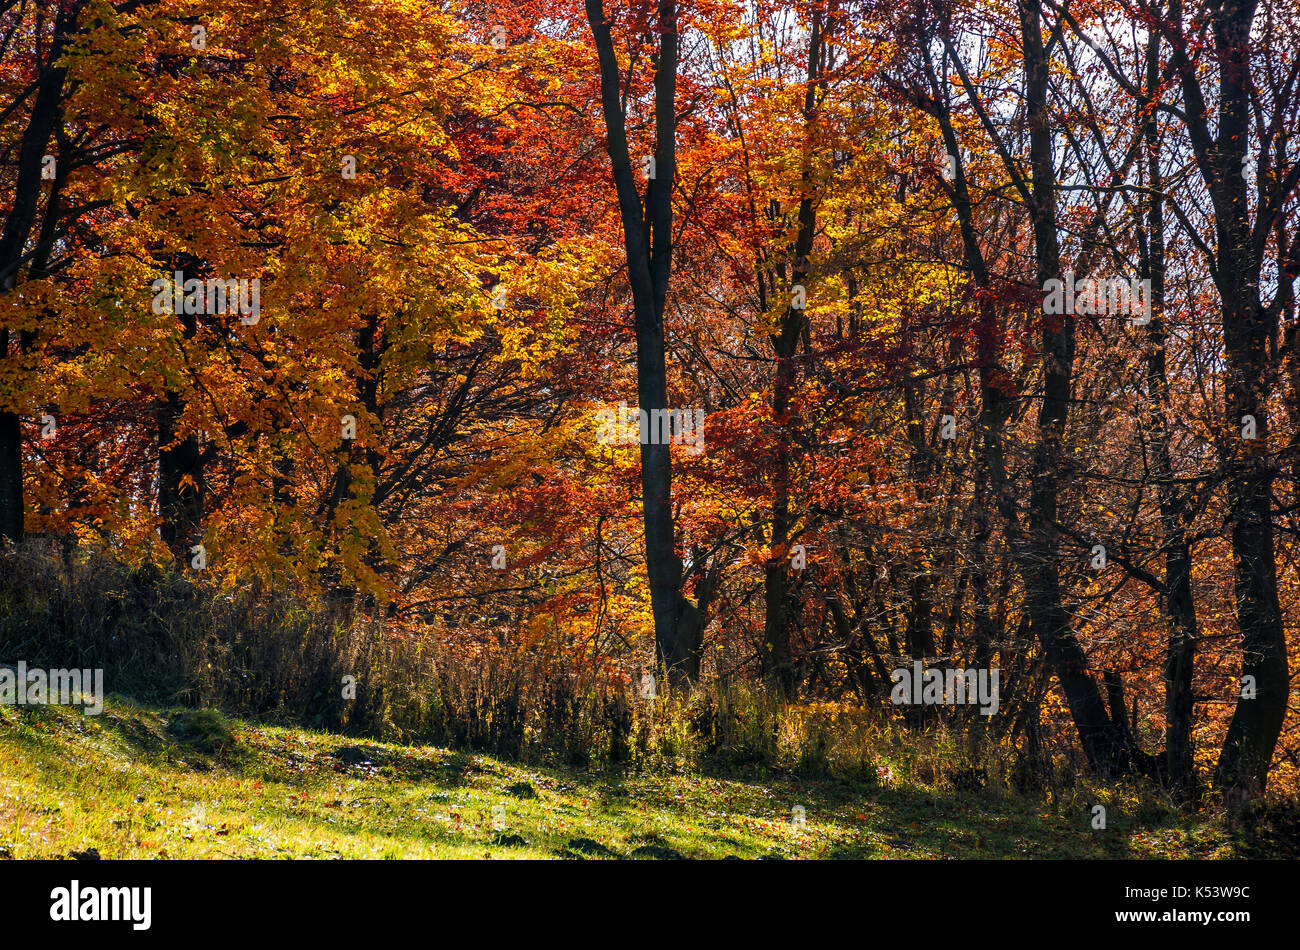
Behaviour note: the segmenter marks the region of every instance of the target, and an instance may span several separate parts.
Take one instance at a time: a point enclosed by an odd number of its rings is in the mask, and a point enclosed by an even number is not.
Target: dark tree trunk
[[[1038,414],[1038,438],[1034,456],[1026,538],[1021,554],[1031,628],[1057,674],[1090,764],[1104,774],[1116,774],[1129,769],[1128,745],[1109,717],[1101,693],[1087,669],[1087,659],[1071,627],[1070,616],[1063,606],[1059,576],[1056,526],[1063,443],[1068,419],[1075,344],[1073,313],[1056,317],[1044,314],[1042,335],[1043,367],[1043,395]],[[1032,178],[1032,211],[1038,284],[1062,277],[1057,233],[1051,123],[1048,110],[1049,64],[1043,43],[1040,0],[1020,0]]]
[[[1159,502],[1165,559],[1164,606],[1171,626],[1164,672],[1166,731],[1162,776],[1166,785],[1179,800],[1192,801],[1197,795],[1194,761],[1193,727],[1194,723],[1193,671],[1198,627],[1191,587],[1192,554],[1184,516],[1185,503],[1175,486],[1170,449],[1169,405],[1164,318],[1165,268],[1162,180],[1159,159],[1159,134],[1156,111],[1149,100],[1139,111],[1147,157],[1148,198],[1143,277],[1151,281],[1151,321],[1148,327],[1147,388],[1153,476]],[[1148,96],[1153,95],[1159,80],[1159,38],[1151,37],[1147,48],[1146,87]]]
[[[773,340],[778,352],[772,411],[778,428],[776,461],[770,542],[774,555],[765,568],[764,606],[765,610],[763,647],[761,665],[769,688],[782,695],[790,695],[798,687],[790,650],[788,602],[789,594],[789,561],[787,549],[791,530],[790,492],[791,440],[787,416],[794,375],[792,357],[797,341],[798,327],[787,317],[783,331]]]
[[[1267,411],[1270,372],[1269,345],[1276,331],[1278,301],[1267,309],[1260,302],[1264,242],[1288,192],[1295,189],[1300,170],[1289,170],[1285,186],[1268,185],[1263,175],[1257,177],[1256,218],[1252,220],[1244,170],[1252,124],[1251,32],[1257,0],[1213,6],[1208,14],[1218,69],[1217,116],[1211,114],[1196,66],[1186,55],[1188,45],[1181,34],[1182,2],[1174,0],[1164,27],[1171,35],[1172,63],[1180,78],[1184,107],[1179,114],[1187,127],[1197,165],[1212,202],[1217,252],[1212,274],[1219,294],[1226,368],[1225,424],[1228,430],[1227,489],[1235,567],[1234,593],[1243,654],[1242,675],[1254,687],[1239,698],[1222,747],[1215,777],[1216,785],[1235,802],[1262,794],[1286,710],[1290,685],[1287,654],[1278,597],[1271,508],[1273,472],[1269,449],[1270,427]],[[1255,439],[1241,437],[1246,416],[1255,419]]]
[[[75,12],[71,4],[59,14],[42,81],[36,92],[29,119],[19,148],[13,205],[0,234],[0,293],[9,293],[17,285],[25,256],[25,249],[37,215],[43,161],[58,121],[67,70],[56,65],[66,44],[68,31],[74,26]],[[0,412],[0,540],[15,542],[22,539],[24,528],[22,431],[20,414],[10,409]],[[7,329],[0,333],[0,360],[9,360],[11,339]],[[51,207],[46,214],[55,213]]]
[[[182,421],[186,406],[184,394],[169,388],[156,409],[158,448],[158,506],[161,523],[160,532],[163,541],[179,562],[188,564],[192,548],[201,542],[205,498],[204,457],[197,432],[183,432]],[[195,315],[179,314],[184,341],[195,337],[197,323]]]
[[[1059,574],[1056,529],[1063,443],[1068,417],[1074,354],[1074,315],[1044,316],[1042,333],[1043,391],[1037,422],[1038,431],[1031,471],[1032,484],[1026,521],[1022,527],[1007,477],[1002,446],[1002,429],[1009,414],[1008,400],[1002,389],[1006,374],[1000,366],[996,314],[985,293],[981,298],[978,328],[981,398],[980,431],[982,463],[993,489],[1017,569],[1025,587],[1025,606],[1031,628],[1060,684],[1089,764],[1107,776],[1128,770],[1131,758],[1124,735],[1115,728],[1097,684],[1088,672],[1087,660],[1063,603]],[[1042,38],[1041,0],[1019,0],[1032,180],[1026,182],[1014,164],[1007,168],[1031,216],[1035,242],[1036,276],[1039,286],[1061,276],[1050,116],[1048,110],[1049,62]],[[975,227],[964,173],[959,162],[954,183],[954,205],[961,225],[965,255],[977,288],[986,291],[991,285]],[[948,154],[959,155],[958,144],[948,115],[938,109]],[[937,97],[940,83],[927,59],[927,79]],[[987,117],[982,116],[990,136],[999,135]],[[957,63],[969,95],[977,97]]]
[[[0,412],[0,538],[10,542],[21,541],[24,531],[24,507],[21,418],[18,414],[8,411]],[[8,345],[8,330],[0,333],[0,344]]]
[[[637,358],[639,408],[650,414],[668,409],[664,316],[672,253],[672,187],[675,175],[675,100],[678,45],[676,0],[658,0],[659,47],[655,75],[655,174],[646,187],[644,211],[633,173],[621,96],[620,70],[602,0],[586,0],[586,11],[599,59],[602,108],[614,180],[620,207],[634,311]],[[670,686],[688,686],[698,674],[699,658],[696,637],[682,637],[677,626],[684,612],[682,589],[682,563],[677,554],[671,498],[672,479],[670,446],[645,440],[641,445],[642,504],[648,578],[654,619],[657,662],[666,669]]]
[[[794,448],[790,403],[797,379],[795,356],[808,323],[803,311],[793,307],[788,296],[784,302],[784,313],[771,340],[776,361],[772,407],[777,440],[770,545],[775,555],[765,568],[765,614],[763,647],[760,660],[769,688],[786,697],[797,691],[799,678],[790,650],[791,594],[789,553],[787,549],[796,523],[791,511],[791,476]],[[804,138],[801,174],[801,190],[791,285],[801,285],[808,275],[808,259],[816,232],[817,206],[812,169],[811,135],[816,116],[817,88],[821,80],[824,40],[821,13],[814,12],[810,29],[803,114]],[[789,288],[774,288],[775,304]]]

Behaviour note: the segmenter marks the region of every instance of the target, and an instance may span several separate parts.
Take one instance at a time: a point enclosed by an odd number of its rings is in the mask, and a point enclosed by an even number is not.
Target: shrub
[[[177,710],[170,713],[167,719],[168,734],[177,741],[205,754],[225,753],[234,746],[234,738],[231,726],[219,710],[211,709],[195,710]]]

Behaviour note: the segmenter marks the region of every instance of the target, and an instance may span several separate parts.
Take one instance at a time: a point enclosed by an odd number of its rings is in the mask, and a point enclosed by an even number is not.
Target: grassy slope
[[[234,749],[209,757],[169,736],[165,714],[113,699],[99,718],[68,709],[0,707],[0,854],[20,858],[56,857],[93,847],[105,858],[485,858],[553,858],[577,837],[594,840],[622,857],[643,845],[671,848],[691,858],[822,857],[1224,857],[1262,853],[1218,821],[1195,820],[1156,811],[1143,823],[1125,813],[1146,814],[1115,799],[1106,831],[1091,830],[1089,803],[1082,797],[1054,809],[1014,796],[911,785],[860,786],[757,774],[726,777],[630,774],[620,777],[516,765],[444,749],[361,742],[323,733],[234,722]],[[333,754],[339,747],[359,744],[367,748],[371,763],[343,764]],[[506,831],[527,843],[494,844],[494,805]],[[805,808],[806,827],[798,830],[790,820],[796,804]]]

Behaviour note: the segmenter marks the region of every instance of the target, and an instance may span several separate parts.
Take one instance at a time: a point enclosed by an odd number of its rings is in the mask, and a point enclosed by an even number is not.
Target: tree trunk
[[[646,188],[644,212],[633,174],[621,96],[620,70],[602,0],[586,0],[586,11],[599,59],[602,109],[622,221],[634,311],[637,354],[639,408],[650,414],[668,409],[664,325],[664,312],[672,256],[672,186],[675,174],[675,97],[678,41],[676,0],[659,0],[658,9],[659,48],[655,76],[655,172]],[[642,502],[647,570],[654,620],[657,663],[666,669],[670,686],[689,686],[698,670],[698,646],[678,633],[678,623],[683,614],[682,565],[676,551],[671,496],[671,446],[644,440],[641,445]]]
[[[788,546],[795,520],[791,515],[790,492],[793,445],[791,422],[788,416],[798,374],[794,359],[808,323],[805,314],[787,298],[784,302],[784,313],[771,341],[777,364],[773,387],[772,415],[777,432],[772,519],[770,543],[774,555],[765,568],[765,609],[764,638],[761,663],[769,688],[783,696],[791,696],[797,690],[799,677],[790,652],[790,590]],[[808,260],[816,233],[817,207],[812,159],[812,137],[817,107],[816,91],[821,79],[825,35],[821,13],[814,11],[810,27],[803,118],[804,123],[801,168],[801,188],[791,285],[801,285],[808,275]]]
[[[1025,588],[1025,605],[1032,635],[1039,641],[1063,691],[1082,746],[1092,767],[1107,776],[1127,771],[1131,759],[1124,735],[1114,727],[1097,683],[1089,675],[1086,658],[1063,603],[1059,575],[1056,530],[1062,445],[1068,419],[1074,352],[1074,315],[1044,316],[1042,333],[1043,393],[1039,408],[1028,516],[1022,528],[1008,481],[1002,446],[1002,428],[1009,414],[1008,398],[1002,389],[1006,374],[999,364],[999,346],[994,309],[983,293],[977,332],[981,389],[980,429],[982,458],[1006,531],[1014,562]],[[1019,0],[1032,180],[1027,183],[1013,164],[1007,168],[1032,216],[1038,286],[1062,275],[1057,228],[1051,123],[1048,111],[1049,64],[1042,38],[1041,0]],[[966,258],[977,288],[986,291],[992,284],[979,245],[963,170],[958,162],[954,185],[954,207],[959,215]],[[960,153],[949,116],[940,112],[945,144],[953,157]],[[927,78],[936,96],[940,86],[927,57]],[[986,130],[995,137],[998,131],[990,125]]]
[[[21,541],[24,531],[24,507],[21,418],[18,414],[10,411],[2,411],[0,415],[0,538],[10,542]],[[0,331],[0,344],[8,345],[8,330]]]
[[[1063,442],[1068,418],[1075,343],[1073,313],[1054,316],[1044,314],[1042,337],[1044,389],[1038,417],[1038,437],[1033,463],[1026,543],[1021,551],[1031,628],[1056,672],[1080,735],[1081,743],[1092,766],[1108,776],[1128,769],[1128,751],[1123,737],[1109,717],[1098,686],[1087,671],[1087,659],[1071,627],[1070,617],[1063,606],[1059,578],[1056,524]],[[1032,176],[1032,210],[1038,285],[1062,277],[1057,233],[1051,123],[1047,107],[1049,66],[1042,39],[1040,0],[1020,0]]]
[[[1217,249],[1213,277],[1219,294],[1226,369],[1225,424],[1228,430],[1227,487],[1235,570],[1234,593],[1243,654],[1243,688],[1225,738],[1215,775],[1216,786],[1236,802],[1262,794],[1287,707],[1289,688],[1288,660],[1278,596],[1271,511],[1273,471],[1269,449],[1268,388],[1270,380],[1268,348],[1276,331],[1276,310],[1262,306],[1260,296],[1264,241],[1280,206],[1263,181],[1257,183],[1256,219],[1252,222],[1245,169],[1252,123],[1251,33],[1257,0],[1214,6],[1209,13],[1218,73],[1217,112],[1213,124],[1196,65],[1189,61],[1181,32],[1182,2],[1173,0],[1164,28],[1171,32],[1172,62],[1181,80],[1184,108],[1179,114],[1186,125],[1198,167],[1212,201]],[[1255,439],[1242,436],[1247,415],[1255,421]]]
[[[181,422],[186,406],[185,397],[179,392],[169,388],[156,411],[158,447],[158,505],[161,522],[160,531],[162,539],[179,563],[188,564],[191,549],[201,541],[205,494],[204,461],[198,434],[193,432],[183,433]],[[179,314],[183,340],[193,339],[197,329],[196,315]]]
[[[0,234],[0,292],[9,293],[16,287],[24,259],[24,251],[36,218],[43,162],[59,117],[66,70],[56,65],[66,44],[68,31],[74,25],[75,13],[70,7],[60,12],[45,67],[46,72],[33,102],[31,113],[19,148],[13,205]],[[22,539],[24,528],[23,472],[21,417],[12,407],[0,412],[0,540],[15,542]],[[0,360],[9,360],[10,334],[6,329],[0,333]]]
[[[1190,801],[1196,798],[1193,731],[1194,719],[1193,674],[1198,627],[1191,587],[1192,554],[1184,517],[1184,502],[1175,487],[1170,448],[1169,405],[1164,318],[1165,268],[1162,180],[1159,161],[1159,138],[1156,111],[1149,101],[1139,110],[1147,154],[1148,199],[1143,278],[1150,279],[1151,321],[1148,326],[1147,387],[1153,474],[1159,505],[1165,558],[1164,605],[1171,626],[1164,672],[1166,731],[1162,776],[1167,787],[1179,800]],[[1146,87],[1148,96],[1154,95],[1159,79],[1159,38],[1151,37],[1147,51]]]

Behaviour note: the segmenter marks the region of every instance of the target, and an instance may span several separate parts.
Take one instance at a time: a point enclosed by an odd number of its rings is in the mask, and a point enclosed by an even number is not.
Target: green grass
[[[965,792],[920,784],[866,784],[809,780],[757,770],[726,775],[628,773],[616,775],[524,766],[441,748],[394,745],[179,711],[174,715],[114,698],[97,718],[66,707],[0,707],[0,856],[50,859],[93,848],[104,858],[552,858],[571,855],[574,839],[590,839],[622,858],[643,847],[673,850],[689,858],[814,858],[1233,857],[1259,853],[1260,844],[1216,817],[1193,818],[1109,793],[1107,830],[1091,829],[1092,795],[1082,791],[1051,806],[998,791]],[[337,749],[362,746],[366,761],[340,761]],[[791,821],[797,805],[804,809],[805,826]]]

